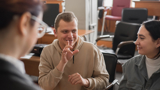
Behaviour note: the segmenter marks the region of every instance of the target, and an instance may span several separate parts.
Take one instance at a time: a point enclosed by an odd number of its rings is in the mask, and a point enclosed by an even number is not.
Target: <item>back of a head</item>
[[[42,2],[40,1],[42,0],[0,0],[1,4],[0,2],[0,31],[8,26],[10,26],[8,25],[12,22],[10,21],[13,21],[13,17],[16,15],[20,16],[24,14],[22,13],[29,12],[31,13],[31,15],[38,16],[40,12],[44,10],[44,7]]]
[[[150,34],[153,39],[154,40],[158,40],[156,39],[160,38],[160,21],[158,20],[150,20],[152,21],[147,21],[143,22],[142,26],[143,24],[147,30]]]
[[[58,14],[55,20],[55,25],[54,26],[56,30],[58,30],[56,29],[60,26],[59,25],[60,20],[64,20],[66,22],[70,22],[75,19],[78,23],[78,20],[76,16],[75,16],[73,12],[64,12],[59,14]]]

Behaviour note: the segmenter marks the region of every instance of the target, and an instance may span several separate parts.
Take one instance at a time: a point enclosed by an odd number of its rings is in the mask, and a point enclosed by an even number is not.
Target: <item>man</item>
[[[43,49],[40,60],[39,71],[39,85],[46,90],[78,90],[93,89],[97,90],[100,89],[104,89],[108,84],[108,80],[109,76],[107,71],[106,70],[103,56],[102,54],[97,47],[90,43],[83,41],[78,35],[78,21],[74,14],[71,12],[66,12],[64,13],[60,13],[57,17],[55,21],[55,28],[54,32],[57,39],[53,41],[53,43]]]

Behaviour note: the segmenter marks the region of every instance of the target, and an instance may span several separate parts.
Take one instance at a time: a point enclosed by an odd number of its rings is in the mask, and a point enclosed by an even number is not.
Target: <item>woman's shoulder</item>
[[[144,56],[145,55],[137,55],[133,57],[126,62],[123,66],[130,66],[140,63],[140,62]]]

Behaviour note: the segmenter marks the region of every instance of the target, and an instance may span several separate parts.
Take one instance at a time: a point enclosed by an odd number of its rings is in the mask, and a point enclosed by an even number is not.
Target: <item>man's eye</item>
[[[73,29],[72,33],[76,33],[78,31],[74,30]]]
[[[69,31],[63,31],[63,33],[67,33]]]

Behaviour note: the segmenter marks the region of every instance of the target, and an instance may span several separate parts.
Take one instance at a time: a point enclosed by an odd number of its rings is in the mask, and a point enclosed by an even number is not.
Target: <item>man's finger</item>
[[[72,46],[73,41],[69,41],[69,45]]]
[[[69,41],[67,41],[67,45],[69,46]]]
[[[75,73],[71,75],[69,75],[69,79],[67,80],[71,81],[73,81],[71,80],[77,78],[81,75],[79,73]]]
[[[66,48],[62,51],[65,52],[69,53],[73,55],[73,52],[68,48]]]
[[[80,51],[77,49],[73,51],[73,55],[74,55]]]
[[[75,73],[71,75],[69,75],[68,81],[72,81],[71,80],[75,75],[76,77],[76,73]]]
[[[76,83],[81,82],[80,78],[75,78],[70,82],[75,85]]]
[[[75,82],[74,85],[81,84],[83,83],[81,82],[83,81],[79,80]]]
[[[66,45],[65,48],[67,48],[72,49],[73,47],[69,45]]]
[[[77,78],[78,78],[75,74],[74,76],[70,76],[69,81],[72,82]]]

